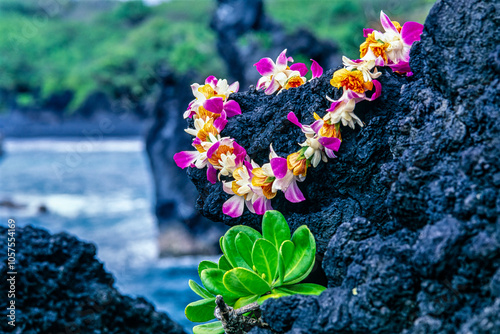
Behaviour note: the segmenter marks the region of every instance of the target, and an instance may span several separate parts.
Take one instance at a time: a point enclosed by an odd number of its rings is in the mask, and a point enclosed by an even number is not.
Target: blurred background
[[[195,211],[196,193],[183,171],[176,167],[172,158],[174,153],[190,148],[190,136],[182,131],[187,126],[181,115],[193,97],[189,85],[194,82],[203,82],[208,75],[239,81],[243,92],[260,77],[252,65],[264,56],[275,58],[284,48],[299,63],[314,58],[326,69],[340,65],[342,55],[357,59],[365,27],[380,29],[379,14],[382,9],[394,20],[423,22],[434,0],[315,0],[186,0],[182,1],[24,0],[1,0],[0,8],[0,224],[7,225],[8,218],[14,218],[19,226],[31,224],[56,232],[65,231],[98,245],[98,257],[113,274],[121,293],[144,296],[191,332],[192,324],[184,318],[183,308],[196,297],[187,286],[188,279],[198,280],[196,267],[200,260],[215,258],[218,251],[218,240],[225,230],[223,224],[208,222]]]

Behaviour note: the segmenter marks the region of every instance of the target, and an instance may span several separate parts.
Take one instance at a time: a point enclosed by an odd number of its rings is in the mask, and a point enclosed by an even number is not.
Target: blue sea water
[[[147,158],[141,139],[91,141],[84,139],[47,139],[25,140],[18,139],[5,141],[5,154],[0,160],[0,201],[10,201],[23,207],[13,209],[0,206],[0,225],[6,225],[9,218],[14,218],[18,226],[33,225],[44,228],[53,233],[66,231],[85,241],[97,244],[97,256],[114,276],[117,288],[124,294],[135,296],[143,296],[153,303],[159,310],[166,311],[172,319],[184,326],[189,333],[194,324],[184,317],[184,306],[198,298],[188,287],[188,279],[197,279],[197,263],[210,257],[194,257],[160,258],[157,243],[158,231],[152,210],[154,192]],[[48,208],[45,214],[38,211],[41,206]]]

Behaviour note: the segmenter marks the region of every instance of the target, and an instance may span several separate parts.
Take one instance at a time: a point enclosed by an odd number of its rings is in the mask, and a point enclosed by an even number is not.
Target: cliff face
[[[282,212],[293,230],[306,223],[317,239],[317,253],[328,281],[328,290],[319,296],[296,296],[267,301],[263,306],[264,319],[278,332],[300,333],[493,333],[500,328],[500,215],[500,113],[499,108],[500,36],[498,32],[500,8],[496,1],[453,1],[438,1],[427,18],[421,41],[412,46],[411,67],[415,75],[408,78],[386,71],[379,79],[383,87],[382,96],[375,101],[357,104],[356,113],[366,125],[361,129],[343,128],[343,142],[337,158],[308,171],[307,181],[298,184],[307,200],[299,204],[288,203],[280,193],[273,201],[273,208]],[[267,162],[270,142],[280,157],[295,152],[304,135],[285,117],[292,110],[302,123],[311,124],[314,111],[321,113],[329,106],[324,95],[339,97],[340,93],[329,85],[332,69],[322,77],[303,86],[270,97],[253,90],[232,95],[244,113],[231,119],[222,134],[234,138],[257,163]],[[198,189],[197,208],[208,218],[231,225],[243,224],[259,228],[261,217],[247,212],[237,220],[222,214],[222,204],[230,196],[223,192],[220,183],[212,185],[206,179],[204,170],[189,169],[188,174]],[[263,333],[267,331],[255,329],[251,333]]]
[[[181,327],[170,319],[165,313],[157,312],[152,304],[142,298],[131,298],[120,294],[113,286],[113,276],[105,271],[102,263],[95,258],[96,250],[95,245],[82,242],[66,233],[52,235],[43,230],[29,226],[24,228],[16,228],[16,292],[16,327],[10,326],[5,319],[0,323],[1,332],[30,333],[159,333],[181,334],[185,333]],[[0,286],[7,296],[9,289],[7,279],[2,279]],[[0,299],[0,308],[7,310],[9,300],[6,296]],[[1,261],[0,269],[3,273],[7,272],[7,261]],[[2,254],[7,254],[7,241],[1,243]],[[7,236],[7,229],[1,226],[0,231],[3,236]]]
[[[217,253],[219,249],[219,237],[225,233],[224,224],[214,224],[198,214],[194,209],[197,192],[183,171],[176,166],[173,159],[175,153],[185,150],[192,150],[191,139],[184,131],[187,124],[182,115],[193,97],[189,84],[198,81],[193,73],[180,78],[170,73],[163,73],[160,85],[161,91],[154,108],[154,121],[147,135],[146,146],[152,169],[156,191],[156,215],[159,221],[160,235],[160,248],[163,255],[202,254]],[[241,89],[245,89],[249,84],[257,81],[259,74],[255,69],[248,65],[256,62],[262,57],[272,54],[279,54],[286,45],[290,45],[289,50],[290,54],[307,54],[325,66],[340,62],[337,46],[331,42],[319,40],[308,31],[298,31],[292,34],[287,33],[283,27],[271,21],[265,14],[261,0],[244,1],[240,0],[219,0],[210,26],[218,35],[217,46],[220,54],[228,70],[230,82],[239,81]],[[264,50],[260,45],[241,46],[237,39],[253,30],[269,32],[272,41],[269,49]]]

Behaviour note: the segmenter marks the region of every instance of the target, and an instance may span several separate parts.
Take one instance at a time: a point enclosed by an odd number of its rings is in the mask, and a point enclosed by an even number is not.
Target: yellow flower
[[[371,90],[373,87],[373,83],[370,81],[366,82],[364,81],[362,72],[356,70],[350,71],[346,69],[340,69],[334,73],[333,77],[330,81],[331,85],[337,88],[344,87],[345,89],[349,89],[355,92],[359,93],[363,93],[367,90]]]
[[[213,97],[220,97],[224,99],[225,101],[226,97],[226,96],[222,94],[216,94],[215,90],[213,89],[211,85],[207,84],[205,84],[205,85],[198,88],[198,91],[204,95],[206,99],[209,99]]]
[[[375,56],[375,57],[382,56],[383,60],[387,65],[388,59],[386,53],[386,49],[391,45],[382,41],[378,40],[375,39],[375,32],[373,32],[367,36],[365,42],[363,42],[360,46],[360,58],[363,58],[367,53],[370,48]]]

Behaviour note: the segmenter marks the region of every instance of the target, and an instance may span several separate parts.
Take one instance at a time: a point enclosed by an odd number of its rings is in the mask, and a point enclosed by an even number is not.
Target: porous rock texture
[[[1,333],[51,333],[55,334],[98,333],[128,333],[133,334],[148,333],[186,334],[181,326],[171,320],[165,313],[156,311],[153,305],[142,298],[133,298],[121,295],[113,286],[113,276],[104,270],[103,264],[95,258],[96,250],[94,245],[80,241],[67,233],[51,234],[44,230],[29,226],[23,228],[17,227],[15,231],[16,247],[16,276],[15,287],[16,327],[8,325],[6,316],[0,323]],[[0,282],[1,291],[6,294],[0,298],[0,308],[6,310],[10,301],[7,297],[9,286],[5,276]],[[0,232],[6,242],[1,242],[0,251],[7,255],[7,229],[0,226]],[[7,273],[7,261],[1,261],[0,268],[1,273]]]
[[[379,79],[383,87],[382,96],[374,102],[360,102],[355,110],[366,125],[362,128],[342,128],[343,142],[337,158],[308,171],[307,180],[299,185],[307,200],[299,204],[288,203],[280,193],[273,201],[273,207],[284,214],[292,230],[306,223],[317,239],[317,253],[328,281],[328,288],[321,296],[295,296],[266,301],[262,307],[264,319],[278,333],[498,333],[500,329],[500,141],[499,80],[500,64],[499,3],[494,1],[460,0],[455,1],[437,1],[429,13],[421,40],[413,45],[410,64],[415,76],[405,77],[385,70]],[[267,163],[270,143],[282,158],[297,150],[304,137],[300,130],[285,118],[293,110],[302,123],[311,124],[313,111],[323,115],[328,105],[324,95],[339,97],[341,93],[328,84],[334,70],[329,70],[321,77],[301,87],[270,96],[254,90],[231,95],[241,106],[244,114],[231,118],[222,135],[233,137],[258,164]],[[260,229],[261,217],[247,212],[236,220],[222,214],[222,204],[231,196],[224,193],[220,183],[211,185],[206,179],[204,170],[190,169],[188,173],[200,194],[196,205],[205,217],[231,225],[244,224]],[[269,333],[255,328],[251,333]]]

